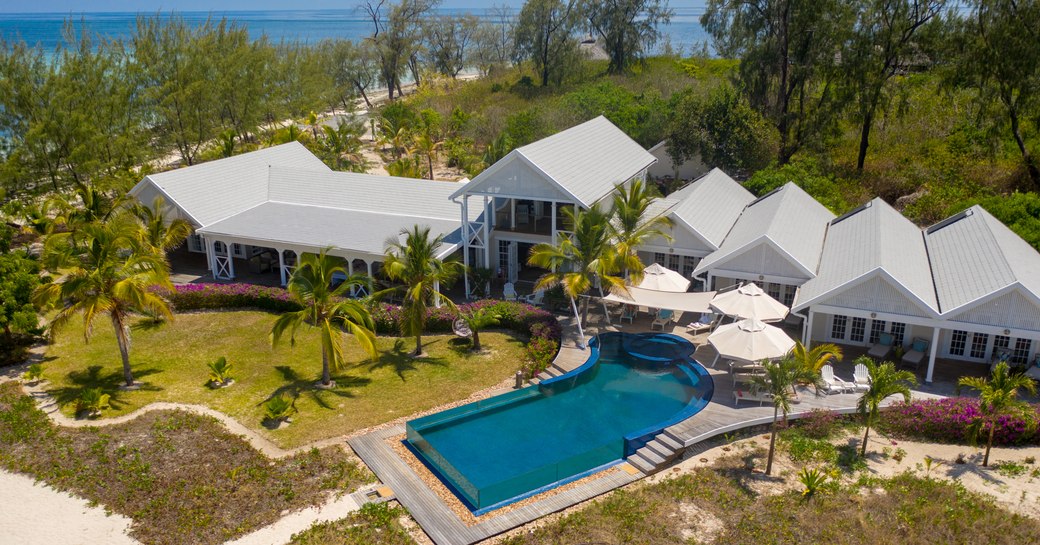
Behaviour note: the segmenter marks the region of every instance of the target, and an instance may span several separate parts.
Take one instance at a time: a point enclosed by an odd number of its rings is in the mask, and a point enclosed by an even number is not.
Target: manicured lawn
[[[134,520],[130,535],[145,544],[168,545],[217,544],[278,520],[284,512],[322,503],[331,492],[348,492],[373,479],[371,474],[336,446],[310,450],[274,462],[261,454],[213,419],[179,411],[156,411],[114,426],[76,429],[56,427],[36,406],[33,399],[23,394],[16,383],[0,384],[0,467],[34,476],[59,490],[68,490]],[[25,524],[47,524],[47,520],[26,520]]]
[[[102,416],[121,415],[158,400],[206,405],[223,412],[285,447],[293,447],[355,431],[460,399],[512,376],[523,360],[523,343],[512,334],[493,332],[481,333],[484,354],[472,354],[453,346],[453,335],[425,336],[427,357],[415,359],[406,355],[414,345],[411,339],[379,337],[380,356],[376,362],[367,358],[350,337],[345,344],[349,367],[333,375],[338,387],[325,391],[313,388],[322,368],[316,331],[301,330],[294,348],[287,343],[272,350],[267,336],[276,315],[257,311],[183,313],[173,321],[154,328],[142,325],[134,329],[131,359],[136,379],[145,385],[137,391],[121,391],[121,366],[111,325],[99,319],[90,343],[84,343],[82,329],[77,322],[59,332],[44,364],[44,377],[51,382],[50,392],[62,403],[66,414],[73,414],[75,401],[84,387],[100,387],[112,395],[112,408]],[[296,397],[297,414],[290,426],[267,431],[262,424],[265,400],[284,392]],[[216,391],[207,387],[208,363],[223,355],[233,366],[234,385]]]

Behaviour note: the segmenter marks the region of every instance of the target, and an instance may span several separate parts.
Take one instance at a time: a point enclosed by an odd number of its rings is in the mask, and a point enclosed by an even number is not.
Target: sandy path
[[[132,520],[119,514],[107,515],[102,507],[92,507],[85,500],[34,482],[32,478],[0,470],[0,485],[5,501],[0,513],[0,540],[6,545],[141,545],[127,535]]]

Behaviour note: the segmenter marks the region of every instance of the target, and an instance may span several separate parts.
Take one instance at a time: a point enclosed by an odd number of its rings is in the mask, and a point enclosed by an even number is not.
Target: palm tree
[[[383,269],[389,279],[402,282],[404,286],[402,331],[403,335],[415,337],[416,345],[414,356],[422,355],[422,334],[425,327],[428,305],[435,299],[442,299],[449,307],[454,308],[453,302],[438,291],[438,286],[453,282],[464,270],[464,265],[453,259],[440,259],[438,255],[443,242],[443,236],[430,237],[430,227],[416,225],[409,229],[402,230],[400,235],[404,237],[404,242],[394,238],[389,239],[386,244],[386,258]]]
[[[490,308],[480,308],[469,312],[461,314],[461,317],[466,323],[472,333],[472,350],[477,351],[481,350],[481,345],[479,335],[480,330],[493,326],[499,325],[501,316],[492,312]]]
[[[322,370],[321,385],[328,387],[335,385],[331,379],[331,369],[341,369],[345,362],[342,344],[342,333],[346,331],[354,337],[362,348],[374,358],[376,354],[374,322],[367,308],[358,300],[345,299],[351,288],[367,284],[367,279],[362,275],[351,275],[343,282],[333,287],[333,275],[347,273],[340,259],[328,255],[325,249],[318,254],[306,253],[302,255],[297,266],[287,284],[287,290],[304,308],[299,311],[286,313],[278,317],[271,329],[270,340],[272,346],[277,346],[287,330],[293,345],[300,326],[306,323],[319,329],[322,359]]]
[[[859,400],[857,406],[858,410],[864,419],[865,431],[861,447],[860,456],[865,456],[869,434],[872,425],[876,420],[881,404],[885,399],[893,395],[901,395],[905,401],[909,401],[911,397],[910,387],[916,385],[916,376],[909,371],[897,370],[893,362],[886,362],[879,364],[869,357],[863,356],[856,360],[857,364],[866,365],[870,379],[870,384]]]
[[[959,385],[969,387],[979,392],[980,404],[984,417],[969,427],[969,436],[974,442],[984,426],[988,426],[988,434],[986,451],[984,457],[983,467],[987,466],[994,438],[998,418],[1017,408],[1021,408],[1025,404],[1017,398],[1019,389],[1024,389],[1035,395],[1037,391],[1032,379],[1020,373],[1012,373],[1007,362],[1002,361],[996,365],[990,378],[972,377],[962,377],[959,381]]]
[[[150,207],[142,204],[136,204],[130,208],[131,212],[142,223],[141,238],[140,242],[161,256],[165,256],[165,252],[173,249],[180,245],[192,232],[192,224],[181,218],[171,218],[167,216],[165,202],[162,196],[157,196]]]
[[[790,410],[790,404],[796,395],[795,385],[807,383],[818,386],[822,380],[819,373],[803,368],[798,361],[788,358],[775,362],[763,362],[764,374],[753,378],[751,383],[758,391],[770,394],[774,405],[774,417],[767,460],[766,474],[770,476],[775,452],[775,443],[781,412],[785,423]]]
[[[810,348],[807,347],[797,340],[791,353],[791,357],[799,362],[805,369],[819,372],[823,366],[833,362],[841,362],[843,357],[843,352],[840,346],[830,343],[818,344]]]
[[[427,178],[433,180],[433,163],[437,154],[437,150],[441,147],[441,143],[436,134],[431,130],[427,129],[414,137],[414,150],[421,153],[426,159],[427,163]]]
[[[559,284],[574,305],[574,301],[595,286],[600,286],[600,293],[605,283],[612,292],[624,292],[626,288],[622,278],[615,276],[617,262],[614,248],[611,242],[611,232],[608,215],[594,207],[588,210],[564,208],[565,223],[574,232],[569,236],[561,236],[558,244],[539,243],[532,248],[528,261],[530,265],[550,270],[536,282],[535,289],[549,289]],[[578,316],[575,306],[576,317],[581,325],[587,317],[589,303],[587,299],[583,303],[582,317]]]
[[[621,186],[616,187],[611,213],[613,221],[610,223],[620,269],[625,277],[634,285],[642,281],[644,265],[638,256],[636,249],[653,238],[659,237],[671,241],[672,237],[662,229],[672,226],[671,219],[663,215],[648,217],[648,211],[657,196],[655,191],[640,180],[634,180],[627,189]]]
[[[166,301],[150,289],[156,285],[172,289],[165,260],[154,252],[139,245],[140,227],[129,218],[120,216],[105,222],[97,222],[78,226],[79,245],[59,244],[45,245],[45,261],[52,271],[61,268],[64,274],[57,281],[40,286],[34,295],[34,302],[41,308],[61,307],[51,322],[52,333],[65,325],[77,314],[82,314],[85,339],[89,341],[95,319],[107,314],[114,328],[122,362],[124,379],[127,386],[134,385],[129,356],[131,344],[130,318],[134,314],[141,313],[173,317]]]

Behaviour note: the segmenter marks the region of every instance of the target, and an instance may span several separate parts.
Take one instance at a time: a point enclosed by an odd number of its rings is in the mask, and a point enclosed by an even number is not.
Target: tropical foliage
[[[332,385],[331,369],[340,370],[344,365],[342,338],[344,331],[353,336],[364,350],[374,357],[376,353],[374,323],[366,307],[359,301],[345,298],[353,288],[367,284],[367,279],[358,275],[348,276],[342,261],[323,250],[320,254],[303,253],[287,285],[287,290],[303,309],[297,311],[287,312],[277,318],[271,330],[270,341],[273,346],[277,346],[288,331],[292,345],[301,326],[307,325],[316,328],[321,341],[322,369],[320,383],[326,387]],[[346,276],[346,281],[336,283],[335,275]]]
[[[791,404],[797,395],[795,388],[798,384],[811,384],[819,387],[821,380],[820,374],[816,371],[807,369],[798,362],[792,359],[784,359],[776,362],[763,362],[764,374],[753,378],[752,385],[757,391],[769,394],[774,408],[774,413],[767,459],[766,474],[771,474],[775,452],[776,437],[781,414],[785,422],[791,408]]]
[[[673,223],[667,215],[651,215],[650,207],[658,194],[641,180],[634,180],[626,187],[619,186],[614,190],[610,221],[611,235],[614,245],[614,254],[618,262],[615,266],[631,284],[639,284],[642,280],[644,266],[637,253],[637,248],[658,237],[670,242],[673,238],[666,231]]]
[[[864,419],[865,430],[861,446],[860,455],[865,456],[871,427],[876,423],[881,403],[886,399],[894,395],[902,396],[905,401],[909,402],[911,395],[910,387],[916,384],[916,376],[909,371],[897,370],[895,364],[890,362],[876,363],[873,359],[864,356],[856,360],[856,364],[862,364],[866,366],[870,380],[869,388],[864,392],[857,403],[857,409]]]
[[[454,310],[454,303],[440,292],[441,286],[450,284],[464,272],[464,266],[453,258],[442,259],[438,256],[444,239],[441,235],[431,238],[429,227],[416,225],[409,229],[403,229],[400,234],[404,241],[393,239],[387,240],[386,253],[383,269],[390,280],[402,282],[403,286],[389,290],[403,293],[401,334],[415,337],[415,356],[422,355],[422,335],[425,328],[429,305],[439,302]]]
[[[989,457],[1000,417],[1015,412],[1024,412],[1029,407],[1018,398],[1019,391],[1024,390],[1035,395],[1037,390],[1032,379],[1020,373],[1012,372],[1007,362],[999,362],[993,370],[991,377],[987,378],[975,377],[962,377],[959,381],[959,385],[976,390],[979,394],[979,404],[983,417],[976,420],[968,428],[968,438],[974,442],[982,433],[986,433],[986,448],[983,465],[988,466]]]

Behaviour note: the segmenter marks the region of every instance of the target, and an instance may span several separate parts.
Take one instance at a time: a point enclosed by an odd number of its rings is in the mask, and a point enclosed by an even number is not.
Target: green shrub
[[[42,379],[43,369],[42,365],[38,363],[34,363],[29,366],[27,370],[22,376],[23,379],[30,382],[34,382],[38,381]]]
[[[799,482],[804,486],[802,496],[808,499],[815,495],[827,483],[827,477],[823,472],[818,469],[803,468],[799,473]]]
[[[284,421],[288,421],[291,416],[296,413],[295,398],[283,392],[277,396],[271,398],[264,404],[266,419],[270,422],[276,423]]]
[[[99,416],[103,410],[110,408],[110,395],[103,392],[101,388],[89,388],[82,391],[79,398],[76,402],[76,413],[82,413],[91,418]]]
[[[228,385],[233,379],[231,374],[232,364],[228,363],[225,357],[222,356],[207,365],[210,371],[209,380],[210,385],[217,387],[222,387]]]

